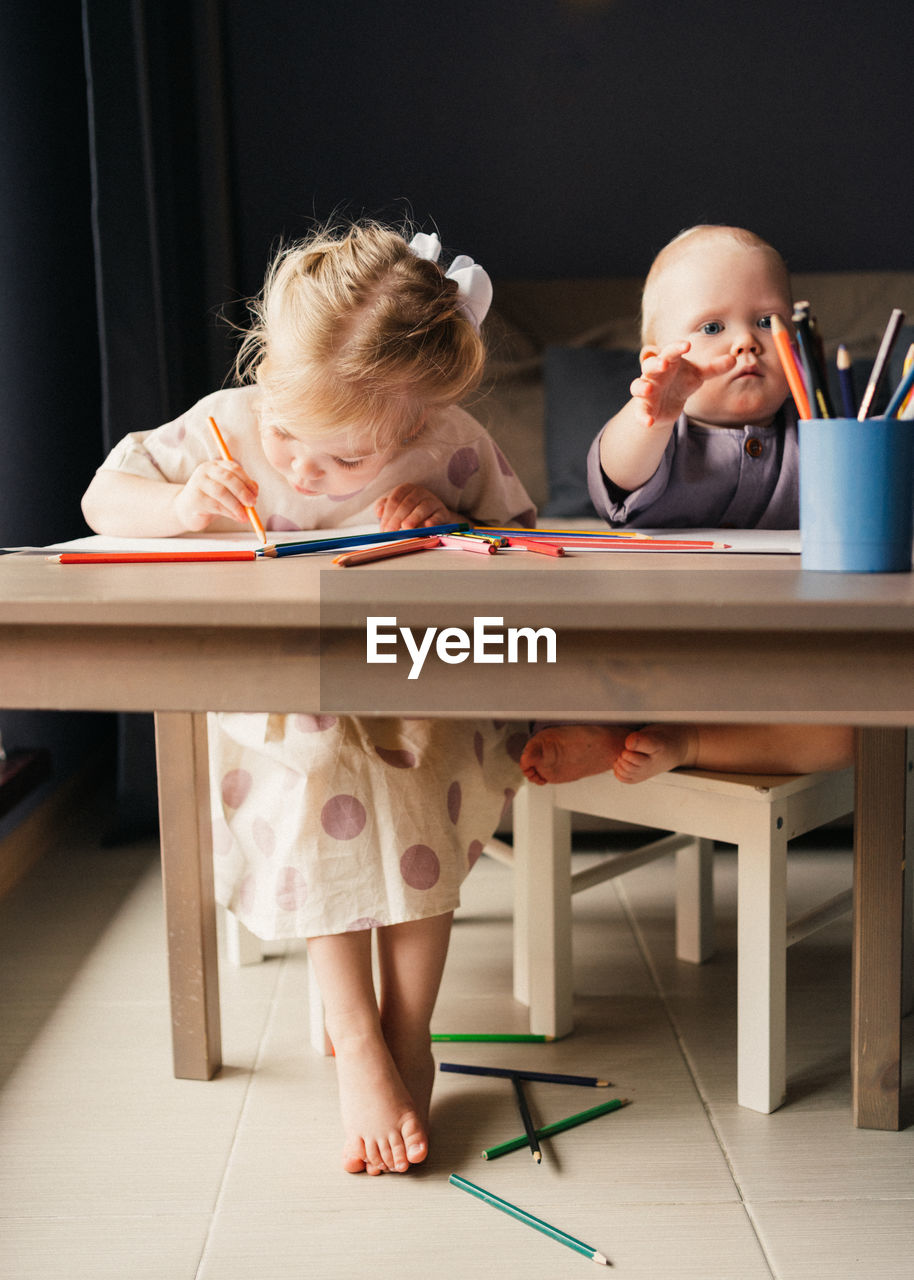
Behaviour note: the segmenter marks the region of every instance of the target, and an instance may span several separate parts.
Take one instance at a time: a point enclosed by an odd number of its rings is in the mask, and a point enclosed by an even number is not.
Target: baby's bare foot
[[[520,765],[525,777],[536,785],[570,782],[585,777],[609,771],[614,765],[625,745],[627,729],[618,726],[581,724],[549,727],[541,730],[528,741],[521,756]]]
[[[613,772],[620,781],[634,784],[672,769],[693,764],[697,748],[697,735],[693,727],[685,725],[651,725],[629,734],[613,766]]]
[[[342,1165],[347,1172],[377,1174],[387,1171],[406,1173],[412,1165],[425,1159],[428,1152],[427,1119],[427,1097],[421,1114],[382,1037],[378,1034],[335,1045],[341,1109],[345,1136]]]

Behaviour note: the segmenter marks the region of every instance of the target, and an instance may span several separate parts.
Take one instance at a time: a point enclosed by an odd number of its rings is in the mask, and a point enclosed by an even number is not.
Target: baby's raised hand
[[[630,390],[640,420],[645,427],[675,423],[689,397],[699,388],[706,379],[726,372],[735,365],[735,357],[728,355],[716,358],[703,367],[685,358],[692,345],[687,341],[680,341],[658,349],[646,347],[641,351],[641,376],[632,383]]]
[[[254,507],[257,497],[257,485],[247,475],[238,463],[214,459],[200,464],[174,499],[174,509],[183,529],[190,531],[205,530],[217,517],[225,517],[241,524],[247,523],[246,507]]]
[[[455,516],[436,495],[424,487],[404,482],[376,503],[375,513],[384,532],[401,529],[420,528],[454,521]]]

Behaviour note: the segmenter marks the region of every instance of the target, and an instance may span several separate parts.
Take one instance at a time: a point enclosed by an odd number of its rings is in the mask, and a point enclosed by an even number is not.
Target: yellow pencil
[[[905,398],[900,408],[897,416],[900,418],[910,416],[905,413],[914,401],[914,387]],[[914,344],[910,344],[903,365],[903,377],[907,375],[914,360]]]
[[[252,527],[263,545],[267,545],[267,537],[265,529],[255,508],[246,506],[245,511]],[[208,421],[219,449],[225,461],[230,462],[234,461],[218,426],[213,417],[209,416]]]

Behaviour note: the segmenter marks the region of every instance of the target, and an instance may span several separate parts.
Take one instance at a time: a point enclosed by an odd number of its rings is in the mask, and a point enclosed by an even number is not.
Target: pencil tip
[[[533,1153],[533,1160],[538,1164],[540,1164],[542,1160],[541,1152],[537,1151]]]

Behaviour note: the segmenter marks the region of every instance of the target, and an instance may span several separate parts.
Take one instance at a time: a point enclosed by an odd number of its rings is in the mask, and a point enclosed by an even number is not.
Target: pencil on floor
[[[449,1178],[449,1183],[466,1192],[522,1223],[540,1232],[550,1238],[601,1265],[607,1266],[611,1265],[607,1257],[591,1246],[562,1230],[458,1175],[452,1174]]]
[[[590,1087],[608,1087],[611,1082],[595,1077],[563,1073],[555,1073],[532,1070],[460,1064],[440,1062],[439,1071],[461,1074],[503,1078],[515,1078],[532,1081]]]
[[[535,1127],[530,1112],[523,1085],[520,1079],[513,1077],[512,1082],[519,1111],[532,1156],[535,1163],[541,1163],[542,1155]]]
[[[613,1099],[556,1122],[543,1126],[536,1131],[538,1139],[548,1138],[630,1105],[628,1099]],[[511,1139],[482,1151],[482,1158],[488,1160],[495,1159],[520,1149],[527,1144],[527,1140],[526,1136]]]
[[[476,1043],[550,1043],[555,1041],[557,1037],[550,1035],[523,1033],[432,1033],[431,1042]]]
[[[267,544],[267,537],[264,527],[256,510],[253,506],[244,507],[249,522],[263,545]],[[209,416],[208,421],[218,447],[225,461],[230,462],[235,461],[230,452],[219,428],[214,418]]]

